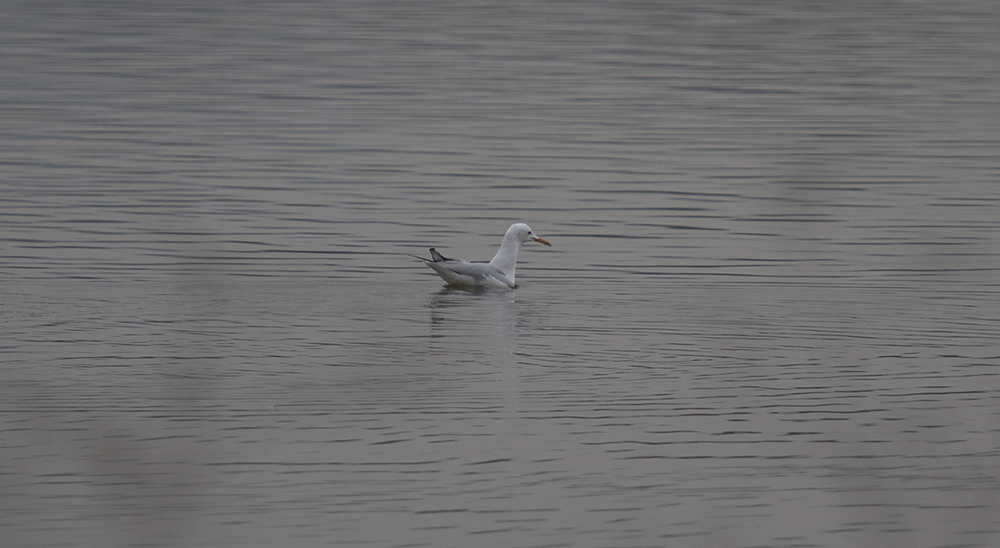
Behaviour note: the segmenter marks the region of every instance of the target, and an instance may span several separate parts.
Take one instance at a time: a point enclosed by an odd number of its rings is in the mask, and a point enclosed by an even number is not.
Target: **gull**
[[[536,235],[528,225],[523,223],[515,223],[510,226],[503,238],[500,248],[490,262],[470,262],[463,260],[444,257],[435,248],[430,248],[431,259],[418,258],[435,271],[448,285],[481,288],[493,287],[511,289],[515,288],[515,271],[518,252],[522,244],[531,240],[551,247],[550,242]]]

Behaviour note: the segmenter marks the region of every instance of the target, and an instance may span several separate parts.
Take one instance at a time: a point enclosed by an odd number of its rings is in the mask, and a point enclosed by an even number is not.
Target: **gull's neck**
[[[509,231],[505,235],[498,251],[489,264],[498,268],[513,282],[515,273],[517,257],[521,243],[513,231]]]

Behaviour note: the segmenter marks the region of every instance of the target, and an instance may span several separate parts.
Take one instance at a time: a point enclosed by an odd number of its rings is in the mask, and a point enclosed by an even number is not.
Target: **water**
[[[1000,544],[1000,297],[1000,78],[997,3],[970,0],[956,3],[772,3],[348,2],[253,3],[15,2],[4,12],[0,66],[0,286],[2,290],[0,396],[0,527],[9,546],[499,546],[690,547],[995,546]],[[467,259],[488,259],[513,221],[525,221],[555,245],[523,248],[516,292],[477,295],[443,289],[434,273],[408,256],[432,246]]]

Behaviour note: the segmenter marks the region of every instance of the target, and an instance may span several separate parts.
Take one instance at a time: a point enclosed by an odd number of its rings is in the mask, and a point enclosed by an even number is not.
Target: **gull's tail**
[[[419,259],[427,263],[440,262],[453,260],[446,257],[441,254],[434,248],[429,249],[432,259],[427,259],[423,257],[407,253],[406,255]]]

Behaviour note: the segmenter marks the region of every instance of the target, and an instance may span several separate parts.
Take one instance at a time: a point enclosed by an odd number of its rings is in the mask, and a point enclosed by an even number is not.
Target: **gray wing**
[[[487,263],[474,263],[457,260],[448,259],[441,261],[425,262],[450,283],[481,285],[488,285],[491,279],[495,280],[510,288],[514,287],[513,283],[506,277],[500,269]]]

